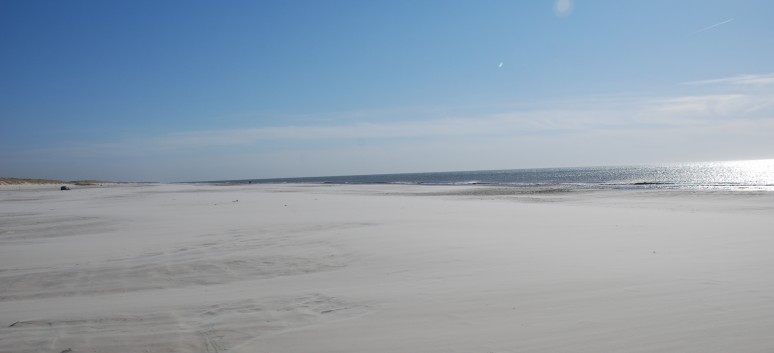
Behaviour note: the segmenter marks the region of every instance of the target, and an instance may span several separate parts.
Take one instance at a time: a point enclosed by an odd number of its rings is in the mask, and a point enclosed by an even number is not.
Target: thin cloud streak
[[[717,27],[728,23],[733,21],[734,19],[735,18],[730,18],[726,20],[709,26],[705,27],[694,32],[693,34],[696,34],[704,32]]]
[[[181,132],[159,137],[151,141],[143,141],[142,145],[152,145],[161,148],[207,148],[219,146],[255,146],[281,142],[326,143],[330,142],[343,143],[354,141],[384,141],[389,142],[423,139],[485,138],[587,133],[597,131],[615,131],[636,130],[645,126],[652,128],[669,128],[692,127],[715,124],[719,120],[754,119],[774,115],[774,106],[769,104],[774,98],[772,94],[717,94],[638,99],[623,107],[611,100],[607,105],[601,102],[593,107],[581,107],[570,104],[555,103],[549,108],[498,113],[488,115],[392,122],[343,124],[337,125],[294,125],[221,130]]]
[[[748,74],[731,77],[715,79],[692,81],[681,83],[684,85],[732,85],[737,86],[760,87],[770,86],[774,85],[774,73],[770,73],[768,74]]]
[[[189,154],[193,151],[231,150],[235,149],[279,151],[294,146],[304,148],[311,146],[347,146],[360,143],[392,145],[422,140],[451,141],[462,139],[484,141],[497,138],[518,138],[546,136],[566,136],[605,132],[615,133],[644,129],[665,130],[715,126],[721,122],[748,120],[764,120],[774,118],[774,92],[745,93],[627,98],[625,105],[615,98],[596,100],[592,106],[571,101],[547,103],[541,107],[481,115],[366,123],[361,122],[330,124],[293,125],[216,130],[184,131],[148,138],[129,138],[102,144],[75,143],[56,146],[57,150],[66,150],[73,155],[87,155],[109,153],[139,157],[150,156]]]

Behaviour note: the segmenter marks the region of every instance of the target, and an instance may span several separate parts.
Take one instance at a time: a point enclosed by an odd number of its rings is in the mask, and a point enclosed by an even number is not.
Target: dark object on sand
[[[69,190],[71,189],[67,186],[62,186],[61,185],[60,190]]]

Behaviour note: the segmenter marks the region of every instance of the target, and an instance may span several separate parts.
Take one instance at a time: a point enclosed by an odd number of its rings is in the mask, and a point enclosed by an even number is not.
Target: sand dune
[[[769,352],[774,350],[774,282],[769,277],[774,264],[774,195],[761,192],[585,191],[472,187],[285,185],[214,186],[210,185],[126,185],[76,188],[66,193],[46,187],[0,187],[0,352],[603,352]]]

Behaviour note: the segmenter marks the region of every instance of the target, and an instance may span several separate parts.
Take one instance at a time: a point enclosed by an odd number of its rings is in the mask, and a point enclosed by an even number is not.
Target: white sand
[[[237,186],[143,185],[82,188],[60,192],[56,186],[0,187],[0,352],[585,352],[774,352],[774,193],[594,191],[513,194],[514,189],[452,187],[255,185]]]

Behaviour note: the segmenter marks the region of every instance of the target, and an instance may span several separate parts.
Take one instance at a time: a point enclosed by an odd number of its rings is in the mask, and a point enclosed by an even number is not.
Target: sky
[[[612,165],[774,158],[774,1],[764,0],[611,0],[439,1],[423,0],[143,1],[67,1],[7,0],[0,2],[0,176],[8,177],[134,181],[190,181],[365,174]]]

